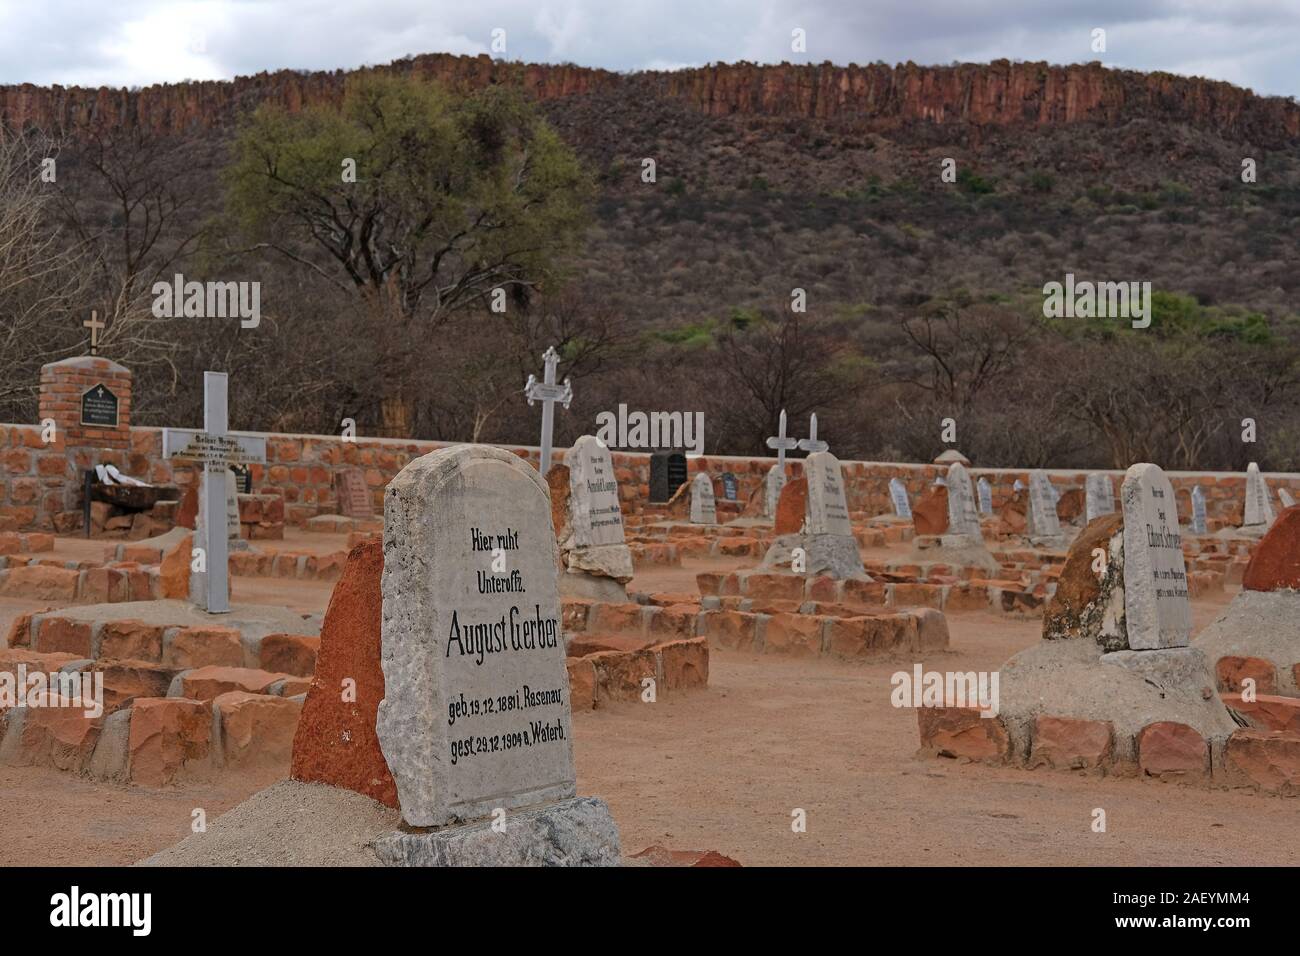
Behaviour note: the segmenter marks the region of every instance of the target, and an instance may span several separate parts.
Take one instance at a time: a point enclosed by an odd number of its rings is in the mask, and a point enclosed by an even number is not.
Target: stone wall
[[[182,492],[194,482],[198,473],[189,465],[162,459],[161,429],[132,426],[127,447],[93,452],[42,443],[39,425],[0,425],[0,525],[11,524],[11,530],[75,530],[80,523],[78,474],[89,465],[111,461],[127,473],[154,483],[174,483]],[[360,469],[372,494],[376,514],[382,514],[382,488],[409,460],[451,443],[359,438],[354,442],[335,436],[267,434],[267,464],[252,466],[254,493],[282,495],[287,524],[300,524],[313,515],[338,512],[337,477],[346,468]],[[868,515],[893,513],[888,491],[889,478],[900,477],[914,500],[946,469],[939,465],[844,461],[843,466],[849,509]],[[1199,483],[1207,496],[1207,516],[1239,524],[1244,497],[1245,478],[1243,474],[1170,472],[1182,521],[1190,520],[1190,489]],[[738,478],[738,498],[743,504],[756,491],[775,458],[707,456],[688,460],[689,477],[702,470],[710,474],[721,498],[721,474],[729,471]],[[613,455],[621,502],[627,515],[643,513],[649,504],[649,454],[617,452]],[[971,468],[972,479],[987,477],[992,486],[995,510],[1010,496],[1016,478],[1028,482],[1027,470]],[[1300,475],[1268,473],[1265,477],[1274,496],[1278,487],[1286,487],[1300,499]],[[1083,488],[1085,471],[1048,471],[1058,489]],[[537,448],[507,447],[536,465],[540,456]],[[1110,470],[1117,497],[1124,473]],[[800,473],[799,460],[789,460],[791,477]],[[555,461],[563,461],[564,450],[556,450]]]

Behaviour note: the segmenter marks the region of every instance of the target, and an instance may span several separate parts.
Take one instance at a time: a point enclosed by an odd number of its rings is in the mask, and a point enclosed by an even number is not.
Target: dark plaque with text
[[[118,413],[119,405],[117,396],[107,386],[100,384],[89,389],[82,395],[80,424],[87,426],[111,428],[117,428],[119,420]]]

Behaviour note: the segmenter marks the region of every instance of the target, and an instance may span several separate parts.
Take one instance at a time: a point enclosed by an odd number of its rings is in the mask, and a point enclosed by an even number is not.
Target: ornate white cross
[[[556,373],[559,357],[554,348],[550,346],[543,356],[545,366],[543,382],[537,382],[534,375],[530,373],[524,392],[530,406],[536,401],[543,401],[541,436],[541,473],[544,478],[549,469],[551,460],[554,409],[554,403],[559,400],[567,410],[573,398],[571,381],[567,376],[562,386],[556,383]]]

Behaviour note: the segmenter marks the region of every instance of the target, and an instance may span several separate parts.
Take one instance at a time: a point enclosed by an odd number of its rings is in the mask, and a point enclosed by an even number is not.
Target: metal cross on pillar
[[[777,450],[777,465],[779,473],[784,477],[785,471],[785,456],[787,450],[793,451],[799,447],[799,443],[796,439],[786,436],[787,417],[785,409],[780,412],[778,435],[766,439],[767,447]]]
[[[573,397],[572,383],[567,376],[562,386],[556,383],[556,374],[559,357],[554,348],[550,347],[542,356],[545,364],[543,382],[537,382],[534,375],[530,374],[524,392],[530,406],[537,401],[543,402],[541,437],[541,458],[540,471],[544,477],[550,466],[552,443],[554,412],[554,403],[558,401],[568,410]]]
[[[829,450],[829,446],[826,442],[817,440],[817,418],[816,413],[812,413],[810,420],[809,437],[798,442],[798,448],[810,453],[815,452],[825,452]]]

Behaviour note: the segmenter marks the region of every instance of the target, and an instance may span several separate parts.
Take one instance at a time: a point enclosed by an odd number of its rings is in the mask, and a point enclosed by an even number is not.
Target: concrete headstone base
[[[385,865],[415,867],[500,866],[621,866],[621,849],[618,831],[605,802],[598,797],[575,797],[552,804],[510,812],[504,818],[504,832],[494,831],[492,819],[425,832],[395,832],[377,839],[372,845],[377,856]]]

